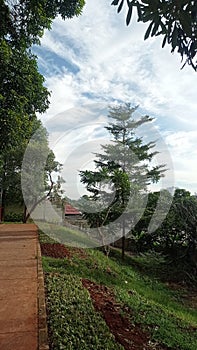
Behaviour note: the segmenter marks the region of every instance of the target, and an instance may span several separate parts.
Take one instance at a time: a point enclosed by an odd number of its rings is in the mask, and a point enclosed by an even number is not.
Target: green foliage
[[[35,123],[37,118],[36,115],[37,112],[42,113],[47,109],[49,104],[48,97],[49,94],[47,90],[43,85],[44,79],[38,71],[37,63],[35,58],[32,54],[21,49],[14,48],[8,43],[4,39],[0,39],[0,59],[1,63],[0,70],[0,150],[1,152],[12,147],[21,146],[21,143],[29,139],[32,133],[32,128]]]
[[[72,229],[68,227],[54,224],[50,223],[40,222],[39,226],[42,230],[44,232],[50,232],[50,237],[54,240],[64,244],[66,243],[69,246],[82,247],[80,248],[92,247],[96,246],[96,243],[95,243],[93,238],[88,236],[87,233],[84,232],[76,229]]]
[[[157,182],[163,174],[163,169],[164,165],[158,166],[152,166],[151,161],[157,152],[152,150],[155,146],[155,142],[144,143],[142,139],[136,136],[135,132],[138,127],[153,120],[148,116],[143,116],[137,119],[133,115],[138,107],[131,107],[129,103],[109,108],[109,126],[106,127],[112,137],[113,143],[102,146],[103,154],[96,154],[97,160],[95,160],[97,171],[80,171],[81,181],[93,195],[89,197],[88,206],[94,210],[83,210],[85,217],[89,222],[92,227],[99,227],[100,231],[107,224],[112,223],[120,218],[119,223],[122,227],[124,237],[126,224],[130,229],[138,216],[143,204],[143,199],[141,193],[146,190],[148,185],[152,182]],[[102,245],[105,245],[105,240],[102,238]],[[123,256],[124,254],[124,245],[123,247]]]
[[[38,71],[36,58],[31,51],[31,45],[35,43],[39,43],[39,39],[43,34],[45,29],[50,29],[52,20],[60,14],[64,19],[73,17],[80,14],[85,3],[84,0],[63,0],[59,1],[55,0],[51,1],[40,0],[35,2],[34,0],[24,0],[10,1],[0,0],[0,7],[1,21],[0,26],[0,127],[0,151],[20,144],[21,140],[27,140],[30,134],[29,127],[33,119],[36,119],[36,112],[43,113],[48,108],[49,102],[48,98],[49,93],[44,85],[44,78]]]
[[[171,290],[165,285],[159,282],[159,272],[157,278],[151,276],[147,278],[147,274],[137,268],[133,258],[126,256],[123,263],[119,251],[112,251],[114,257],[106,258],[99,250],[86,250],[86,258],[82,258],[74,255],[69,259],[61,259],[43,258],[43,265],[44,269],[47,273],[47,278],[51,279],[52,288],[48,291],[48,297],[53,309],[53,313],[49,315],[49,320],[52,330],[51,337],[57,338],[56,329],[60,340],[58,341],[65,341],[65,332],[73,327],[73,331],[70,337],[75,331],[76,323],[80,322],[79,330],[82,334],[82,340],[86,327],[88,336],[84,348],[89,340],[89,325],[86,321],[86,315],[81,311],[87,309],[91,313],[93,322],[93,328],[94,330],[95,310],[89,310],[89,306],[84,307],[84,303],[87,303],[87,293],[83,291],[80,299],[78,293],[81,293],[81,289],[80,278],[87,278],[99,284],[105,285],[113,290],[116,296],[116,301],[119,303],[122,310],[131,310],[131,313],[128,311],[126,316],[130,318],[133,325],[140,324],[143,329],[150,334],[150,340],[152,343],[157,342],[163,346],[168,346],[169,348],[183,350],[195,350],[197,343],[196,333],[197,321],[197,309],[188,307],[184,290]],[[156,260],[161,267],[164,262],[159,255],[155,254],[152,258],[147,256],[149,263],[149,269]],[[66,321],[62,327],[62,314],[64,315],[63,322]],[[81,331],[81,324],[83,324],[83,331]],[[168,276],[168,271],[166,271],[166,279]],[[80,312],[80,320],[78,321],[78,316]],[[75,310],[79,308],[79,313]],[[64,285],[61,281],[65,281]],[[70,339],[68,334],[67,338]]]
[[[197,198],[184,189],[176,189],[173,198],[168,191],[165,191],[165,195],[160,209],[161,213],[158,213],[158,218],[165,210],[165,206],[168,205],[168,201],[172,202],[169,212],[160,226],[160,227],[153,232],[149,232],[148,229],[150,221],[154,213],[159,197],[159,192],[151,193],[150,192],[147,205],[142,217],[137,224],[132,232],[131,238],[134,250],[139,253],[153,251],[160,253],[168,257],[169,271],[173,276],[173,269],[171,269],[171,264],[183,273],[176,273],[174,277],[179,279],[186,280],[190,283],[196,283],[197,259]]]
[[[30,47],[34,43],[39,43],[39,39],[43,34],[45,29],[50,29],[53,20],[59,15],[64,19],[80,15],[85,4],[85,0],[39,0],[35,2],[34,0],[19,0],[15,2],[1,0],[0,5],[0,12],[2,16],[2,22],[0,28],[0,35],[17,47]]]
[[[55,243],[56,241],[46,234],[39,229],[38,232],[39,238],[39,242],[42,243]]]
[[[16,213],[12,212],[10,212],[6,214],[4,220],[4,221],[9,222],[22,222],[23,220],[23,214]]]
[[[42,125],[33,136],[30,141],[27,148],[23,158],[22,174],[21,181],[23,193],[24,200],[28,211],[27,219],[38,205],[44,200],[49,199],[52,193],[55,183],[53,180],[53,174],[61,171],[61,164],[55,160],[55,156],[52,150],[49,149],[48,142],[48,135],[46,130]]]
[[[150,36],[163,36],[162,48],[168,43],[171,47],[171,51],[174,52],[176,48],[183,60],[185,56],[186,58],[185,62],[183,66],[187,63],[192,66],[194,70],[197,70],[196,58],[197,48],[197,11],[196,0],[153,0],[133,0],[131,1],[117,0],[112,1],[112,5],[118,6],[117,12],[121,11],[126,1],[128,9],[126,19],[127,26],[130,22],[132,17],[133,9],[137,9],[137,18],[138,22],[150,23],[143,38],[146,39]]]
[[[77,350],[75,349],[83,350],[88,349],[118,350],[123,349],[120,345],[116,344],[113,337],[100,314],[95,311],[87,291],[83,288],[79,277],[68,274],[48,274],[45,276],[45,280],[47,291],[47,307],[49,315],[49,319],[50,345],[53,350]]]

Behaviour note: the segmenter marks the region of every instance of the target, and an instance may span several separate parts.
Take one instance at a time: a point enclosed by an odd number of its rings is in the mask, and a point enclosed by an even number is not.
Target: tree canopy
[[[28,130],[29,124],[36,117],[36,113],[43,113],[48,108],[49,102],[49,93],[44,85],[44,78],[38,71],[36,56],[32,54],[31,49],[32,44],[38,43],[44,32],[44,29],[50,29],[53,19],[60,14],[62,18],[70,18],[81,13],[84,4],[84,0],[64,0],[60,1],[40,0],[36,1],[30,0],[0,0],[0,76],[0,152],[7,148],[14,146],[24,138],[28,138],[29,131]]]
[[[194,70],[197,71],[197,62],[196,58],[197,52],[197,4],[196,0],[113,0],[111,4],[117,7],[118,14],[122,9],[126,2],[127,8],[126,24],[129,25],[132,18],[133,10],[136,9],[137,15],[137,21],[149,24],[143,39],[147,39],[148,37],[161,36],[163,37],[162,48],[167,44],[171,45],[171,52],[177,50],[184,62],[183,67],[187,64],[191,65]]]
[[[16,49],[12,49],[8,43],[2,41],[0,47],[0,59],[1,63],[0,70],[0,139],[0,150],[3,151],[7,148],[20,144],[24,139],[28,139],[31,134],[31,123],[37,118],[35,113],[43,113],[47,108],[49,103],[48,98],[49,94],[44,84],[44,78],[38,71],[36,59],[30,52],[23,51]]]
[[[53,20],[59,15],[64,19],[80,15],[85,2],[84,0],[36,0],[38,1],[30,0],[0,0],[0,11],[1,15],[0,28],[0,32],[1,38],[5,39],[15,45],[15,47],[22,47],[20,46],[30,47],[34,43],[39,43],[39,39],[43,34],[45,29],[50,29]]]
[[[161,210],[165,210],[165,206],[170,200],[171,204],[170,209],[160,226],[153,232],[148,232],[148,227],[152,216],[155,210],[160,194],[159,192],[154,192],[149,194],[147,205],[142,217],[135,227],[135,229],[132,233],[132,237],[136,243],[134,245],[138,252],[144,252],[154,250],[168,256],[172,261],[189,263],[189,266],[196,269],[197,265],[197,228],[197,200],[196,196],[191,195],[189,191],[177,188],[172,196],[167,190],[163,190],[164,192],[163,201]]]
[[[96,171],[81,171],[81,180],[92,194],[90,197],[90,204],[94,210],[95,203],[98,203],[97,213],[89,211],[84,214],[91,225],[98,228],[100,235],[102,230],[105,230],[105,226],[112,222],[119,230],[119,238],[121,237],[120,232],[122,229],[123,245],[122,243],[124,257],[124,243],[126,232],[131,230],[139,219],[144,209],[144,197],[142,194],[151,182],[157,182],[163,174],[163,170],[164,165],[152,165],[151,161],[158,152],[154,150],[155,142],[144,143],[142,138],[136,136],[136,129],[145,123],[153,120],[148,116],[143,116],[136,119],[134,116],[137,107],[132,108],[130,104],[125,104],[109,108],[109,124],[106,128],[109,132],[113,142],[102,146],[103,153],[97,154],[95,162]]]
[[[39,44],[45,29],[50,29],[53,20],[59,15],[64,19],[71,18],[80,14],[85,3],[85,0],[40,0],[36,1],[32,0],[0,0],[0,205],[4,206],[6,192],[9,196],[9,191],[13,190],[21,199],[20,177],[23,154],[28,143],[37,128],[41,128],[41,124],[37,118],[37,113],[44,113],[49,105],[49,93],[47,89],[44,85],[44,77],[39,73],[37,63],[37,57],[32,54],[31,47],[34,44]],[[46,149],[49,153],[46,165],[51,167],[45,169],[45,174],[50,178],[52,171],[58,171],[58,165],[53,154],[46,145]],[[39,154],[39,146],[36,153]]]

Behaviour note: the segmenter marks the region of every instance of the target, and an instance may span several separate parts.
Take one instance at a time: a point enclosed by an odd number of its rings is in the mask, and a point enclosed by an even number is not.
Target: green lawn
[[[95,282],[106,286],[112,289],[115,295],[117,302],[121,304],[124,311],[126,306],[131,312],[127,314],[130,318],[132,324],[140,324],[141,327],[151,335],[151,341],[155,344],[160,344],[174,350],[197,350],[197,309],[189,306],[189,302],[185,296],[186,292],[182,289],[171,290],[164,284],[157,279],[139,271],[133,262],[133,258],[127,257],[124,262],[121,262],[120,253],[116,251],[115,257],[107,258],[100,250],[86,250],[87,256],[85,259],[75,254],[71,259],[56,259],[43,257],[43,268],[46,276],[45,280],[47,293],[47,304],[49,315],[49,324],[51,344],[53,345],[52,350],[61,349],[107,349],[111,350],[118,349],[122,349],[121,345],[116,344],[100,314],[95,311],[87,291],[82,287],[81,278],[87,278]],[[41,235],[41,241],[52,242],[47,236]],[[81,340],[80,345],[77,340],[80,338]]]

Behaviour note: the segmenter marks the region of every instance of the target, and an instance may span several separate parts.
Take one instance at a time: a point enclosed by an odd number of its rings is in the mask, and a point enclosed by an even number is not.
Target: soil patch
[[[52,243],[42,243],[41,245],[41,249],[42,255],[54,258],[70,258],[70,253],[68,249],[62,244],[56,243],[50,244]]]
[[[65,245],[58,243],[42,243],[40,244],[41,248],[41,251],[43,256],[46,256],[54,258],[72,258],[72,256],[77,256],[83,259],[85,259],[87,256],[86,252],[83,249],[71,247],[66,247]]]
[[[131,324],[129,318],[121,313],[122,306],[116,302],[115,298],[111,290],[105,286],[99,285],[87,279],[82,279],[82,283],[84,287],[88,290],[92,300],[94,306],[97,311],[101,312],[111,332],[114,336],[117,342],[118,342],[127,350],[149,350],[153,349],[158,350],[165,350],[167,349],[158,344],[151,342],[149,334],[143,331],[140,325],[135,324]],[[130,310],[124,310],[126,312]]]

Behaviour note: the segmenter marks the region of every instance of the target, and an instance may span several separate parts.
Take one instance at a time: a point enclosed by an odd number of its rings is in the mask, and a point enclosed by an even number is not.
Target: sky
[[[146,29],[146,24],[137,23],[134,15],[129,28],[125,23],[125,11],[119,14],[116,13],[116,8],[110,5],[111,0],[87,0],[82,16],[64,21],[58,18],[54,21],[51,31],[46,31],[41,41],[41,46],[34,47],[34,51],[38,57],[39,70],[45,76],[45,84],[51,92],[50,107],[41,118],[49,133],[50,146],[53,150],[57,158],[63,165],[63,176],[66,181],[64,187],[67,195],[76,199],[84,193],[80,183],[79,170],[92,169],[92,162],[95,157],[93,153],[100,151],[100,144],[108,143],[109,137],[104,128],[108,121],[107,114],[109,105],[127,102],[134,106],[139,105],[137,115],[148,115],[156,119],[147,128],[139,130],[139,134],[146,140],[157,140],[157,149],[161,152],[155,162],[167,164],[166,178],[161,181],[155,189],[174,186],[187,189],[193,193],[197,192],[196,167],[197,149],[196,145],[197,135],[197,85],[196,74],[191,67],[186,66],[181,71],[181,58],[177,53],[171,54],[170,47],[161,48],[162,38],[152,38],[144,41],[143,37]]]

